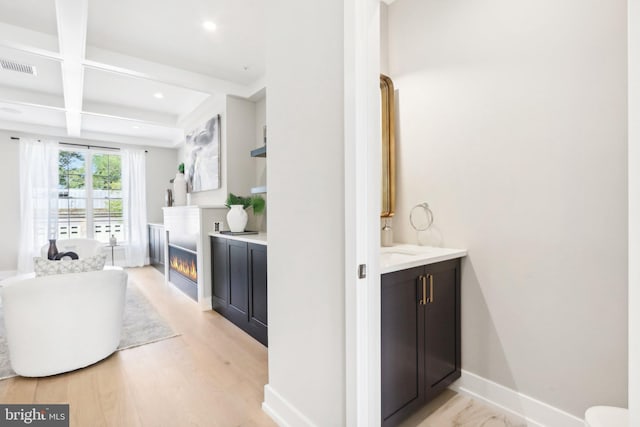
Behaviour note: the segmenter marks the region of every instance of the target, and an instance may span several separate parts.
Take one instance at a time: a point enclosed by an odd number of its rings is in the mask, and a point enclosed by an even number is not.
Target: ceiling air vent
[[[18,63],[10,60],[0,58],[0,67],[4,70],[19,72],[28,74],[33,75],[37,75],[36,67],[31,65]]]

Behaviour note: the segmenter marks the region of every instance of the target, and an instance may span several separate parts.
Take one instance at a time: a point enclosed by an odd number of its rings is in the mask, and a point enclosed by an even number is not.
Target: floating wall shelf
[[[266,144],[265,146],[255,149],[251,151],[251,157],[266,157]]]
[[[267,193],[267,187],[265,186],[257,186],[259,187],[255,187],[251,188],[251,193],[254,194],[262,194]]]

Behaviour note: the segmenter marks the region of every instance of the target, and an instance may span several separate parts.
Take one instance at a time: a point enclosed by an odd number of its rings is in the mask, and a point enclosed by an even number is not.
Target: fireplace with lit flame
[[[197,282],[198,278],[197,263],[197,252],[176,245],[168,244],[169,255],[169,281],[175,285],[181,290],[193,299],[197,301]]]

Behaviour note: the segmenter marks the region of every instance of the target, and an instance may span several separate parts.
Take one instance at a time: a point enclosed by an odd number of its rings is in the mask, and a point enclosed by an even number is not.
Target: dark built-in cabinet
[[[148,225],[149,237],[149,252],[150,264],[164,274],[165,254],[165,230],[163,225],[150,224]]]
[[[394,426],[430,401],[460,376],[461,363],[460,312],[460,259],[455,259],[381,275],[381,339],[382,427]]]
[[[212,307],[221,314],[264,345],[268,345],[267,330],[267,246],[224,238],[211,237],[212,287]]]

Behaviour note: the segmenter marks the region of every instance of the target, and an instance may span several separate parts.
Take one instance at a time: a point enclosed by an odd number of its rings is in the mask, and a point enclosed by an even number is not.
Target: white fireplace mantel
[[[191,237],[196,241],[197,255],[197,269],[198,273],[197,286],[198,304],[202,310],[211,310],[211,272],[209,234],[214,229],[214,222],[225,222],[228,209],[222,205],[215,205],[211,206],[180,206],[163,208],[165,236],[165,280],[169,283],[169,272],[168,245],[171,241],[172,233]]]

